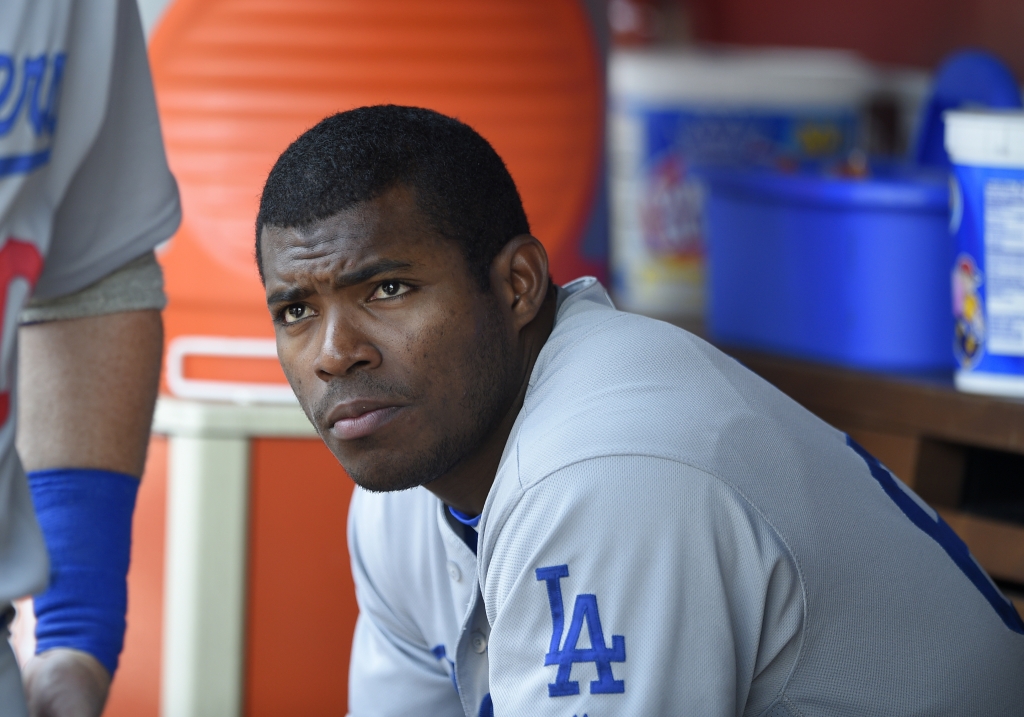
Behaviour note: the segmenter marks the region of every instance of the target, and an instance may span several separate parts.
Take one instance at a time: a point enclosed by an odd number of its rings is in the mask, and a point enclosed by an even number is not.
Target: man
[[[616,311],[593,278],[556,288],[549,280],[546,253],[530,232],[514,183],[490,145],[467,126],[428,110],[380,105],[334,115],[305,133],[283,153],[266,181],[257,222],[257,255],[285,372],[311,422],[358,486],[351,505],[349,543],[360,609],[349,678],[352,715],[803,715],[1014,714],[1024,702],[1024,624],[943,522],[868,453],[714,348],[671,325]]]
[[[162,342],[162,278],[152,250],[175,231],[180,215],[176,185],[166,165],[137,6],[133,0],[4,0],[0,13],[0,302],[3,325],[0,376],[0,624],[5,638],[13,599],[35,593],[38,653],[26,666],[25,691],[7,640],[0,638],[0,714],[4,716],[94,717],[100,714],[121,648],[125,626],[126,586],[132,512],[144,461],[159,371]],[[19,456],[15,453],[15,415]]]

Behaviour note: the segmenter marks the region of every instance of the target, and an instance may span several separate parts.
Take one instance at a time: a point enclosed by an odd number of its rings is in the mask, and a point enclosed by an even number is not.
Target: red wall
[[[756,45],[780,45],[834,47],[856,50],[877,61],[933,68],[950,51],[967,46],[981,47],[994,52],[1008,62],[1020,79],[1024,77],[1024,3],[1019,0],[685,0],[695,37],[700,40]]]

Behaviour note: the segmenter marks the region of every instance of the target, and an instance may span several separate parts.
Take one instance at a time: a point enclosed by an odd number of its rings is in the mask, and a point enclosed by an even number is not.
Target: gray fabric
[[[81,161],[56,210],[45,266],[33,293],[38,298],[49,298],[77,292],[168,239],[178,227],[181,214],[176,183],[167,166],[136,2],[119,1],[117,16],[115,50],[110,75],[105,115],[98,133]],[[76,121],[70,108],[61,103],[61,124],[73,125]],[[98,90],[102,79],[92,78]]]
[[[17,257],[2,289],[7,298],[0,336],[0,394],[7,399],[7,411],[0,410],[0,602],[35,593],[45,586],[49,572],[44,541],[34,516],[29,488],[15,450],[17,323],[28,295],[43,299],[75,294],[150,251],[174,233],[181,215],[177,189],[166,162],[136,0],[3,0],[0,27],[0,52],[13,58],[18,68],[42,58],[46,66],[44,85],[34,85],[41,98],[49,94],[60,56],[65,58],[57,103],[46,110],[45,126],[25,103],[17,114],[4,106],[14,125],[0,137],[0,160],[11,160],[0,180],[0,248]],[[30,288],[43,262],[33,292]]]
[[[21,314],[20,321],[21,325],[94,316],[122,312],[154,309],[161,310],[167,305],[163,285],[163,274],[153,252],[148,252],[95,283],[73,294],[51,299],[31,299]]]
[[[23,693],[21,676],[16,659],[8,639],[9,635],[8,624],[10,618],[13,614],[13,608],[8,604],[0,606],[0,716],[5,717],[29,717]]]
[[[763,717],[800,717],[800,712],[792,708],[787,699],[783,698],[777,702],[765,713]]]
[[[570,715],[699,715],[703,717],[858,717],[880,715],[1021,715],[1024,702],[1024,636],[1013,631],[935,539],[909,518],[842,434],[708,344],[668,324],[616,311],[596,280],[584,278],[564,287],[552,332],[538,357],[480,518],[476,556],[443,516],[444,504],[425,488],[387,494],[356,489],[350,508],[349,543],[360,614],[350,666],[351,715],[459,714],[478,715],[486,693],[496,714],[566,717]],[[938,516],[893,477],[894,487],[937,524]],[[606,667],[623,691],[595,690],[595,680]],[[484,654],[473,648],[474,630],[487,639]],[[601,641],[588,653],[582,630]],[[551,684],[578,687],[552,696]]]

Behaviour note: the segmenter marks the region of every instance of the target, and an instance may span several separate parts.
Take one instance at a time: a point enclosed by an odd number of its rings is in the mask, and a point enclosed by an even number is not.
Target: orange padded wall
[[[314,717],[347,714],[348,671],[351,643],[358,611],[350,570],[346,538],[347,511],[353,484],[320,440],[258,439],[252,442],[251,523],[244,701],[244,717]]]
[[[582,258],[579,243],[595,200],[603,135],[603,75],[587,12],[578,0],[176,0],[156,30],[149,49],[169,161],[181,189],[184,212],[183,227],[161,259],[166,271],[170,303],[166,318],[169,338],[182,333],[233,336],[272,335],[253,261],[253,224],[263,180],[279,153],[303,131],[331,113],[367,104],[394,103],[424,106],[458,117],[480,131],[505,159],[519,187],[534,234],[548,247],[556,280],[565,281],[596,269]]]

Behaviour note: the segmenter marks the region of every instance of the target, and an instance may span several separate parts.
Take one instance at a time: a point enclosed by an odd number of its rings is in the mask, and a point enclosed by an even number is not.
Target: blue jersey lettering
[[[10,134],[22,119],[28,123],[33,137],[46,143],[42,146],[37,145],[30,151],[23,151],[0,155],[0,177],[22,173],[28,173],[47,163],[50,158],[50,143],[56,130],[59,96],[66,58],[65,53],[57,53],[51,56],[26,57],[20,62],[21,69],[20,74],[17,60],[9,55],[0,54],[0,139]]]
[[[563,645],[562,638],[564,627],[564,607],[560,583],[569,573],[567,564],[536,569],[537,580],[546,582],[552,619],[553,629],[549,650],[545,657],[545,665],[558,665],[555,683],[549,684],[549,697],[579,695],[579,683],[569,679],[573,663],[595,662],[599,679],[590,683],[591,694],[624,693],[624,680],[614,680],[611,662],[626,662],[624,635],[613,635],[611,648],[606,645],[598,610],[597,597],[592,594],[581,594],[576,597],[572,618]],[[585,622],[592,647],[582,649],[577,646]]]

